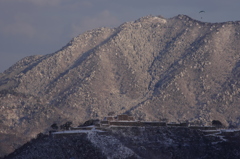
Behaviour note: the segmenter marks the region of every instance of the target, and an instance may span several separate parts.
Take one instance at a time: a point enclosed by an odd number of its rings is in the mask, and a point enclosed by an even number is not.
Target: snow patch
[[[94,132],[90,132],[92,133],[88,133],[88,139],[97,147],[106,155],[108,159],[119,158],[127,158],[135,156],[133,157],[135,158],[141,158],[135,154],[132,150],[126,147],[117,139],[111,136],[100,135]]]

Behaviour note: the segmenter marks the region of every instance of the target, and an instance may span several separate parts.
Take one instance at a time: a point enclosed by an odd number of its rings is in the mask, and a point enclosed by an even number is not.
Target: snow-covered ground
[[[240,130],[236,129],[222,129],[219,131],[224,132],[239,132]]]

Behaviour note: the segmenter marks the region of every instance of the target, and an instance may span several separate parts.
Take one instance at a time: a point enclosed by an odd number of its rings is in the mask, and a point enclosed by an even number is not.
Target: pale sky
[[[166,18],[170,18],[178,15],[179,14],[185,14],[195,19],[210,22],[239,21],[240,19],[240,0],[0,0],[0,72],[2,72],[24,57],[32,55],[43,55],[56,52],[69,42],[72,38],[88,30],[100,27],[116,27],[127,21],[133,21],[139,18],[150,14],[156,16],[160,15]],[[206,11],[202,15],[198,12],[202,10]]]

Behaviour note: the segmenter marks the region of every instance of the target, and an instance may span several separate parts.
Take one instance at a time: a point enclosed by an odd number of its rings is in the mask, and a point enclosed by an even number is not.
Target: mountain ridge
[[[227,126],[229,125],[240,126],[238,111],[240,85],[238,81],[239,77],[239,60],[240,22],[210,23],[201,22],[184,15],[180,15],[167,19],[160,16],[147,16],[131,22],[126,22],[116,28],[100,28],[88,31],[72,39],[68,44],[53,54],[29,56],[21,60],[7,70],[0,74],[0,104],[1,108],[0,126],[5,128],[2,132],[3,139],[8,138],[9,143],[8,147],[10,152],[40,132],[46,132],[53,122],[60,124],[70,120],[76,125],[91,118],[102,118],[112,111],[117,114],[128,113],[139,119],[156,121],[166,119],[170,121],[197,120],[201,121],[205,124],[210,124],[212,120],[218,120]],[[9,132],[20,139],[13,141],[7,137]]]

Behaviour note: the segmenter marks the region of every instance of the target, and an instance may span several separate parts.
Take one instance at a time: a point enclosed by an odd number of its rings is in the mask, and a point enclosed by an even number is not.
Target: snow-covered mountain
[[[166,19],[160,16],[147,16],[132,22],[127,22],[116,28],[101,28],[88,31],[74,38],[65,47],[54,53],[42,56],[32,56],[24,58],[8,69],[0,75],[0,142],[0,154],[4,155],[12,151],[41,132],[46,132],[53,123],[60,124],[71,120],[75,125],[92,118],[102,118],[112,111],[118,114],[126,113],[134,115],[138,119],[142,119],[152,121],[167,120],[172,122],[186,120],[193,121],[197,120],[207,125],[213,120],[219,120],[226,126],[240,126],[239,114],[240,110],[239,104],[240,80],[240,62],[239,58],[240,52],[240,22],[210,23],[201,22],[184,15],[179,15],[170,19]]]

